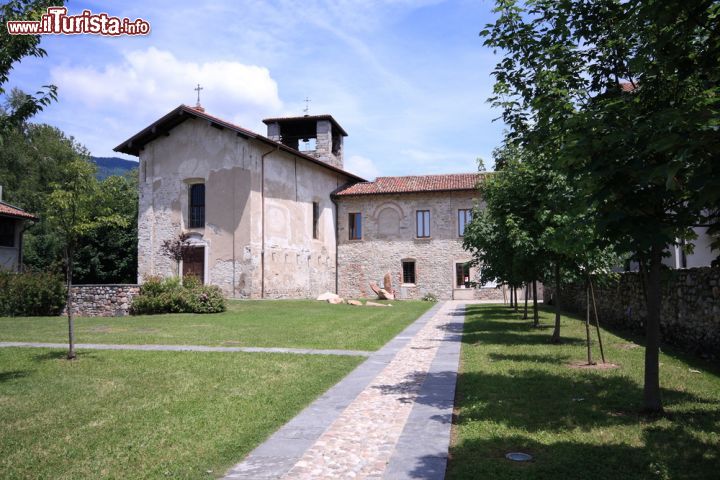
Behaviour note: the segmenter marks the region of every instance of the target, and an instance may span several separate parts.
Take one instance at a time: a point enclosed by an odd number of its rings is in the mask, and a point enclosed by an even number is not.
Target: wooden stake
[[[589,278],[589,284],[590,290],[592,297],[593,306],[595,317],[595,323],[599,344],[600,351],[603,364],[606,363],[600,329],[599,324],[599,317],[597,311],[596,303],[592,281]]]
[[[589,284],[586,287],[586,298],[587,302],[586,315],[586,330],[587,352],[587,365],[594,365],[594,362],[592,360],[591,348],[590,329],[589,322],[590,324],[590,289]]]

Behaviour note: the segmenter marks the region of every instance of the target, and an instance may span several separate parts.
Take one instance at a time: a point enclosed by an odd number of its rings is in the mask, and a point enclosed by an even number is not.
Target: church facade
[[[345,131],[330,114],[266,119],[267,135],[260,135],[206,113],[202,107],[180,106],[116,147],[116,151],[139,157],[138,282],[153,276],[192,275],[209,284],[218,285],[229,298],[313,298],[326,290],[350,297],[371,296],[369,282],[379,282],[389,272],[400,298],[419,298],[429,293],[439,298],[503,298],[496,288],[471,288],[470,283],[476,273],[469,266],[470,255],[462,249],[462,231],[477,200],[478,174],[438,175],[415,177],[382,177],[371,183],[343,169]],[[173,245],[182,245],[179,259],[171,253]]]

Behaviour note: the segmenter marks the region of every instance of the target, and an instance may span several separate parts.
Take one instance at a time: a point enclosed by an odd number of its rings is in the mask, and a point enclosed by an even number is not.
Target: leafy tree
[[[594,210],[594,222],[609,243],[616,243],[621,250],[634,252],[640,262],[647,293],[644,408],[648,412],[662,412],[658,369],[661,260],[668,245],[693,237],[692,226],[707,220],[707,212],[720,203],[720,139],[717,134],[720,115],[720,62],[719,2],[698,0],[633,2],[613,0],[555,2],[551,0],[535,0],[523,5],[511,0],[497,0],[498,20],[482,32],[489,46],[502,49],[505,55],[494,71],[496,79],[494,104],[503,109],[503,117],[511,129],[508,137],[523,144],[533,154],[538,153],[580,187]]]
[[[126,219],[119,215],[109,206],[97,206],[94,201],[97,197],[97,183],[94,166],[87,160],[87,153],[81,147],[77,147],[77,157],[66,165],[59,180],[52,185],[53,189],[48,199],[49,206],[48,221],[57,232],[63,247],[67,284],[67,309],[69,341],[68,359],[76,358],[74,347],[74,319],[72,289],[74,263],[74,256],[80,240],[88,232],[103,226],[127,226]]]
[[[6,27],[7,21],[16,20],[38,20],[48,7],[62,5],[65,1],[45,0],[12,0],[0,5],[0,46],[0,95],[5,94],[4,85],[9,81],[9,74],[15,64],[28,56],[40,58],[46,56],[46,51],[40,47],[40,35],[10,35]],[[2,142],[8,131],[23,124],[31,117],[57,99],[57,88],[53,85],[46,85],[34,95],[24,94],[16,96],[11,109],[0,114],[0,142]]]
[[[124,220],[121,224],[102,224],[90,229],[80,237],[74,261],[74,278],[80,283],[135,283],[137,276],[137,220],[138,202],[137,171],[131,171],[122,176],[110,176],[99,182],[92,208],[97,212],[112,212]]]

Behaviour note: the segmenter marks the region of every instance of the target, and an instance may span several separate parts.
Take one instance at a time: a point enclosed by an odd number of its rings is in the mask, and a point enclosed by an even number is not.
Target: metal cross
[[[197,91],[197,105],[200,105],[200,91],[203,90],[203,86],[202,88],[198,82],[196,89],[195,87],[194,90]]]
[[[309,110],[309,102],[311,101],[307,96],[305,100],[306,105],[303,111],[305,114],[306,115],[308,114]]]

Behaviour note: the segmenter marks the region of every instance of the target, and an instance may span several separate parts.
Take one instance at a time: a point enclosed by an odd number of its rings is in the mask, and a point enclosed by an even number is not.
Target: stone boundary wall
[[[661,318],[661,333],[663,342],[677,346],[686,351],[709,357],[720,358],[720,268],[703,267],[690,269],[663,271]],[[601,325],[610,325],[632,330],[639,333],[644,333],[644,320],[647,314],[642,283],[637,272],[621,273],[619,280],[611,282],[603,286],[595,285],[595,293]],[[584,315],[586,310],[586,293],[582,284],[563,285],[561,303],[563,309]],[[550,285],[545,285],[543,298],[547,305],[553,295],[555,289]]]
[[[134,297],[139,294],[140,286],[135,284],[105,284],[101,285],[73,285],[71,289],[73,297],[74,314],[78,316],[97,317],[124,316],[129,314],[130,306]]]

